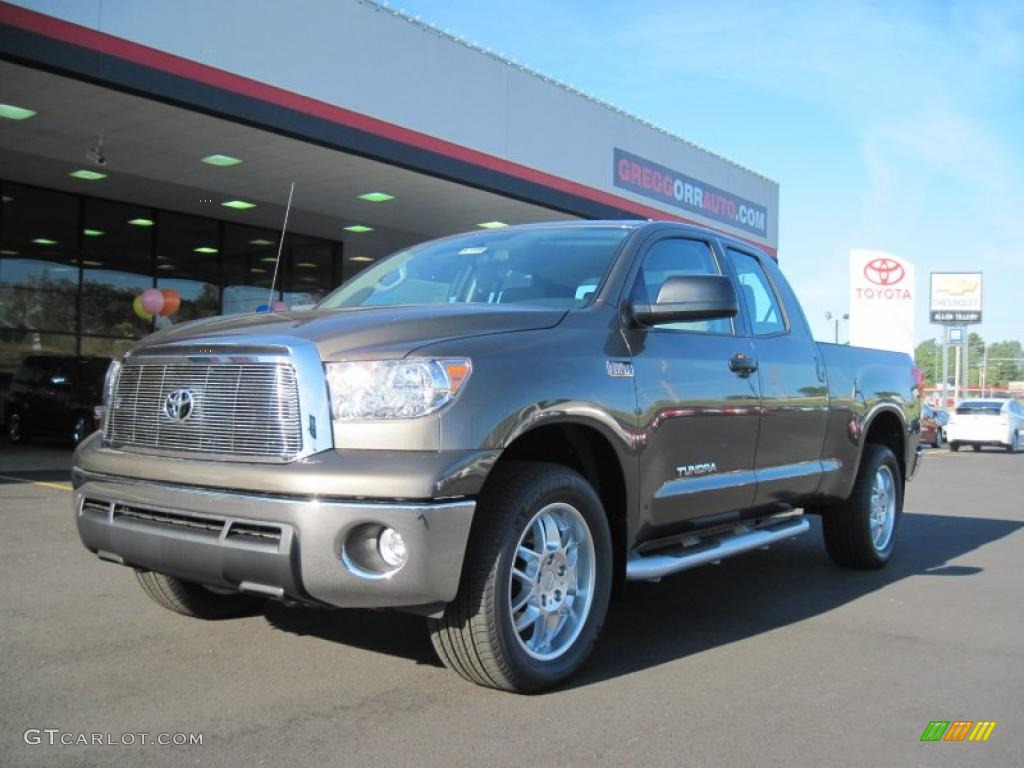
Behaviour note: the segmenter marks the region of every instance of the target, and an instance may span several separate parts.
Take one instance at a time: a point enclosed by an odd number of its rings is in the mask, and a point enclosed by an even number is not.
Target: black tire
[[[957,442],[950,442],[948,445],[950,452],[959,452],[961,445]]]
[[[257,596],[234,593],[224,594],[212,591],[201,585],[181,580],[175,577],[140,569],[135,569],[136,577],[143,590],[155,603],[168,610],[190,617],[210,620],[230,618],[251,615],[260,611],[266,599]]]
[[[842,567],[866,570],[882,568],[889,560],[894,550],[903,506],[903,480],[898,461],[892,451],[886,446],[868,443],[865,447],[854,488],[846,502],[823,510],[822,521],[825,544],[828,554],[835,564]],[[873,486],[882,469],[887,467],[892,478],[895,504],[891,529],[887,540],[879,547],[872,538],[872,500]]]
[[[943,431],[940,427],[936,432],[936,436],[934,446],[936,449],[940,449],[944,447],[945,443]]]
[[[441,618],[427,620],[433,645],[445,665],[466,679],[482,686],[522,693],[536,692],[552,687],[578,671],[594,648],[606,615],[612,583],[612,543],[606,513],[592,486],[580,474],[560,465],[529,462],[509,462],[496,468],[478,502],[459,591]],[[521,538],[538,512],[555,503],[567,504],[579,513],[593,544],[594,587],[588,613],[581,620],[579,633],[555,659],[543,660],[530,656],[513,625],[514,610],[511,604],[512,567],[517,563],[517,549]]]
[[[13,411],[7,415],[6,431],[8,440],[12,444],[24,444],[30,441],[31,435],[23,416],[17,411]]]
[[[973,452],[981,452],[982,448],[982,446],[977,444],[972,445]]]
[[[1021,435],[1019,431],[1016,431],[1013,436],[1013,441],[1006,447],[1007,453],[1015,453],[1019,450],[1021,441]]]

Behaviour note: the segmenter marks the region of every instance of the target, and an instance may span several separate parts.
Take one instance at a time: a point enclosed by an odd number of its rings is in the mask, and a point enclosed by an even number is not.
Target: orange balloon
[[[175,313],[179,309],[181,302],[180,294],[175,290],[170,288],[161,290],[164,297],[164,303],[160,313],[161,316],[169,316]]]

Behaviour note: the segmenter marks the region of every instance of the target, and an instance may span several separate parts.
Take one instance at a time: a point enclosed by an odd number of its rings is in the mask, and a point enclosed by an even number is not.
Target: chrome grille
[[[223,363],[149,362],[128,360],[122,367],[115,384],[105,425],[105,438],[112,446],[119,447],[287,459],[296,456],[303,448],[297,379],[294,368],[287,363],[269,362]],[[169,394],[185,389],[191,394],[192,412],[183,421],[171,417],[166,406]]]

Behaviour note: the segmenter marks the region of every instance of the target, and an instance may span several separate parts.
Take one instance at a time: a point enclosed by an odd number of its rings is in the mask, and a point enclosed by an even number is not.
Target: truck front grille
[[[128,360],[120,370],[105,418],[105,438],[112,447],[149,449],[157,451],[223,454],[240,457],[268,457],[286,460],[295,457],[302,449],[302,436],[297,378],[293,367],[287,363],[269,362],[222,363],[138,362]]]

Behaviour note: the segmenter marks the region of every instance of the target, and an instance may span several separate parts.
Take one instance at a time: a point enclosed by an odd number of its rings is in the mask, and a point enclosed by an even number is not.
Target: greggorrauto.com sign
[[[767,235],[767,209],[762,206],[621,149],[614,148],[613,182],[615,186],[763,237]]]

